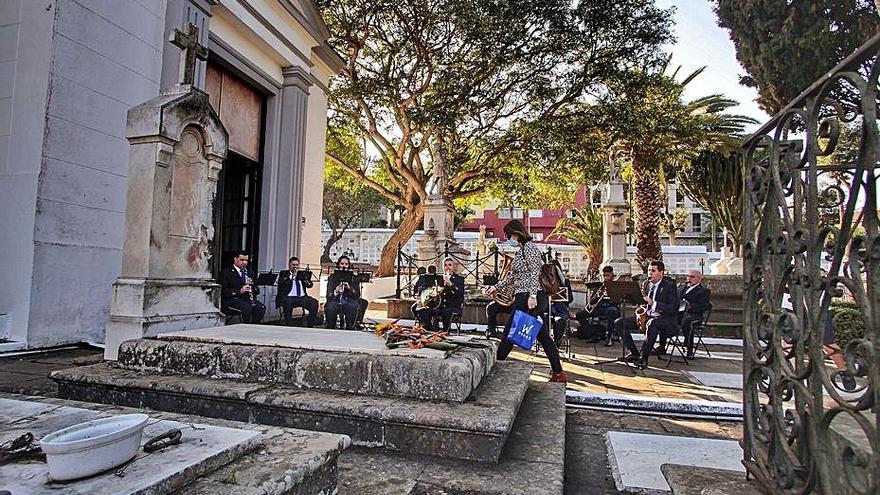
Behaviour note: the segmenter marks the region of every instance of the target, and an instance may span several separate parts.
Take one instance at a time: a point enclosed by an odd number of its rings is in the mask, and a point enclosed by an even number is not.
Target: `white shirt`
[[[301,282],[297,280],[293,280],[292,283],[292,287],[289,293],[288,292],[288,297],[297,297],[302,296]]]
[[[647,314],[652,316],[657,314],[656,310],[657,304],[656,297],[656,293],[659,287],[659,282],[654,283],[649,291],[649,297],[653,302],[650,308],[648,309]]]

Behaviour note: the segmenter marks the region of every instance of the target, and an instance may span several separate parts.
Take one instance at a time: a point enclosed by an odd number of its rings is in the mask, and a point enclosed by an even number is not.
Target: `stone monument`
[[[625,182],[621,180],[619,176],[620,164],[616,155],[612,153],[610,159],[610,168],[609,181],[606,187],[606,194],[600,210],[603,218],[603,260],[602,265],[612,266],[616,274],[632,274],[631,265],[626,256],[626,222],[629,209],[624,196],[624,188]]]
[[[432,192],[426,199],[424,207],[424,235],[417,240],[418,258],[424,260],[432,260],[443,254],[447,248],[450,253],[463,258],[469,257],[470,252],[460,246],[454,237],[454,219],[455,209],[451,201],[444,196],[443,192],[446,188],[445,165],[440,151],[436,151],[432,154],[433,160],[435,183]],[[441,268],[443,259],[439,259],[435,262],[424,262],[428,264],[434,264]]]
[[[126,225],[121,274],[114,284],[114,293],[105,340],[105,359],[116,359],[119,345],[126,340],[156,335],[161,332],[216,326],[223,321],[219,308],[219,287],[212,278],[213,209],[219,175],[227,148],[227,133],[208,100],[208,95],[192,86],[196,59],[207,57],[207,50],[197,44],[197,28],[191,24],[186,34],[176,31],[171,41],[185,50],[181,65],[182,82],[149,101],[130,110],[127,119],[127,138],[130,144],[130,158],[127,179]]]

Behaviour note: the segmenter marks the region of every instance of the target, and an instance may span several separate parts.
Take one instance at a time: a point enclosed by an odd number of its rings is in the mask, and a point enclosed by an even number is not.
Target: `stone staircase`
[[[171,340],[140,339],[123,343],[117,361],[52,372],[51,378],[57,382],[61,397],[111,404],[180,412],[202,416],[344,434],[350,437],[354,445],[382,448],[416,454],[493,463],[498,461],[528,387],[531,366],[520,362],[494,362],[494,347],[461,349],[447,357],[440,351],[425,349],[420,354],[348,352],[237,343],[218,343]],[[296,333],[308,330],[264,326],[260,332]],[[362,334],[340,331],[350,339]],[[328,330],[317,331],[329,338]]]

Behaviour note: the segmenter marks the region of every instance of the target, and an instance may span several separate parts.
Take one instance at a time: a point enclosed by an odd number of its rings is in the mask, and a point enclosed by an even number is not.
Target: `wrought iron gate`
[[[877,206],[879,149],[877,119],[880,40],[879,34],[812,86],[744,143],[744,360],[744,465],[768,493],[877,494],[880,477],[880,439],[877,434],[880,352],[880,234]],[[830,320],[832,302],[843,295],[856,303],[852,313],[864,322],[864,337],[851,340],[844,350],[846,369],[835,369],[825,357],[835,351],[824,331]],[[838,212],[836,221],[823,220],[822,213],[833,215]]]

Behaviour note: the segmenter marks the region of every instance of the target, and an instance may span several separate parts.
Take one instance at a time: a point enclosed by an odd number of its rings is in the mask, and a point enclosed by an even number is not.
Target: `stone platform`
[[[164,413],[152,413],[145,429],[143,442],[172,428],[180,429],[182,433],[181,443],[151,454],[139,453],[134,460],[119,468],[84,479],[65,482],[49,482],[47,463],[35,460],[23,460],[0,466],[0,490],[9,490],[14,494],[56,494],[69,495],[111,493],[120,495],[149,493],[154,494],[179,493],[186,487],[195,489],[192,493],[212,493],[208,488],[212,474],[230,468],[236,469],[238,481],[227,477],[224,490],[216,493],[230,493],[234,484],[240,484],[239,490],[252,481],[251,487],[267,494],[288,494],[294,487],[320,486],[321,490],[336,490],[336,460],[340,452],[349,445],[349,439],[343,436],[289,429],[271,428],[256,429],[243,424],[203,424],[204,418],[192,418]],[[23,396],[8,395],[0,398],[0,444],[30,431],[38,439],[53,431],[93,419],[138,411],[76,402]],[[285,451],[285,457],[274,460],[264,458],[269,451]],[[284,470],[271,469],[280,464]],[[279,445],[281,436],[286,440]],[[308,489],[307,493],[319,493]]]
[[[461,402],[468,398],[494,365],[495,357],[493,343],[484,348],[463,348],[453,353],[430,349],[386,349],[384,339],[372,334],[360,332],[252,325],[235,325],[227,327],[195,330],[160,335],[159,340],[141,339],[124,342],[119,349],[118,364],[121,368],[143,372],[240,380],[249,382],[270,383],[301,389],[312,389],[364,395]]]
[[[125,368],[119,364],[108,362],[53,372],[50,377],[58,383],[60,397],[104,403],[149,408],[204,416],[346,434],[357,445],[385,448],[429,455],[487,462],[497,462],[527,389],[531,366],[523,363],[499,362],[463,402],[349,393],[334,390],[294,388],[281,384],[210,378],[211,374],[183,361],[176,364],[177,351],[164,355],[166,363],[191,374],[173,375]],[[268,377],[277,371],[270,363],[289,365],[273,353],[289,351],[285,349],[218,344],[211,352],[220,357],[240,353],[235,359],[253,364],[249,369],[260,370],[259,364],[264,363],[269,369],[262,376]],[[168,349],[159,342],[142,342],[129,344],[129,349],[154,350],[157,356]],[[409,363],[421,364],[456,360],[454,356],[443,360],[407,358]],[[340,359],[361,359],[357,354],[337,353]],[[425,372],[418,380],[436,382],[438,378]],[[253,356],[276,356],[275,360],[257,359]],[[370,370],[376,363],[368,360],[363,369]],[[316,367],[324,366],[319,360],[312,360]],[[340,373],[344,368],[339,363],[335,370]],[[399,367],[397,372],[403,374],[407,368]],[[415,380],[401,376],[400,381]],[[471,364],[475,360],[460,358]]]
[[[125,476],[114,476],[114,469],[85,479],[66,482],[52,482],[48,476],[48,465],[43,462],[17,462],[0,466],[0,488],[11,489],[13,493],[49,494],[58,493],[69,495],[113,492],[120,495],[126,495],[148,491],[155,494],[169,493],[261,446],[261,436],[257,432],[210,426],[184,424],[173,421],[153,419],[146,424],[143,442],[172,428],[180,429],[182,433],[182,444],[151,454],[149,461],[140,460],[147,456],[142,452],[124,468]],[[0,398],[0,443],[8,442],[28,432],[38,439],[52,432],[77,424],[105,417],[110,415],[85,409],[28,402]]]

